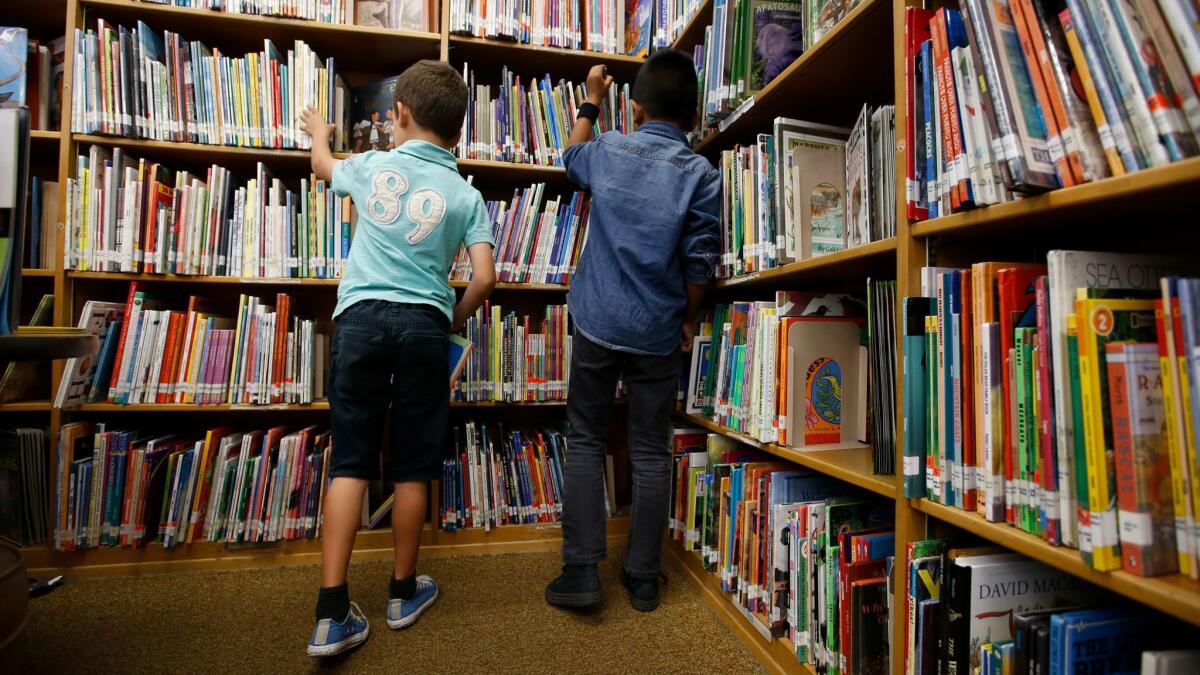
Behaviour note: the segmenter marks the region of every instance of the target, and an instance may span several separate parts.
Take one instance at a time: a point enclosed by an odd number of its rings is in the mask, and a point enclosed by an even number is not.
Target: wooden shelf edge
[[[55,270],[51,268],[24,268],[21,272],[22,277],[27,278],[53,278]]]
[[[62,133],[57,130],[31,130],[30,135],[31,139],[45,141],[60,141],[62,137]]]
[[[31,401],[23,401],[7,403],[0,403],[0,412],[49,412],[51,405],[50,401],[46,400],[33,400]]]
[[[1190,183],[1200,183],[1200,157],[1193,157],[1166,165],[1049,192],[1006,203],[974,209],[912,224],[910,230],[914,237],[923,238],[946,234],[960,234],[1017,221],[1031,213],[1048,214],[1091,203],[1102,204],[1132,197],[1143,191],[1184,185]],[[1093,227],[1093,223],[1080,221],[1079,227]]]
[[[863,454],[869,462],[872,449],[868,446],[828,449],[796,449],[769,443],[763,443],[741,433],[731,430],[703,417],[684,413],[676,414],[685,421],[759,449],[771,455],[814,470],[891,499],[895,499],[897,492],[895,482],[897,476],[879,475],[856,470],[855,464],[862,464]],[[846,461],[853,456],[854,461]]]
[[[216,276],[113,272],[81,271],[70,270],[66,272],[67,278],[81,280],[117,281],[123,282],[130,281],[206,285],[234,284],[243,285],[325,287],[335,288],[340,284],[340,278],[291,278]],[[500,282],[494,289],[504,291],[555,292],[565,292],[570,289],[568,284],[530,283]],[[466,288],[470,282],[463,280],[450,280],[449,285],[453,288]]]
[[[330,408],[328,401],[317,401],[310,404],[273,404],[263,405],[241,404],[181,404],[177,403],[159,404],[84,403],[72,408],[63,409],[64,413],[81,412],[139,413],[160,412],[283,412],[326,411]],[[449,403],[451,408],[542,408],[563,407],[567,404],[567,400],[477,401],[467,401],[453,400]],[[0,404],[0,412],[20,410],[36,411],[49,410],[51,406],[48,401]],[[620,405],[624,403],[626,399],[616,399],[613,404]]]
[[[667,558],[675,563],[681,573],[698,591],[704,601],[717,616],[736,636],[766,670],[773,673],[801,673],[805,675],[814,675],[813,667],[798,662],[794,653],[782,639],[767,640],[730,600],[720,587],[716,576],[704,570],[698,556],[692,552],[684,551],[680,543],[672,539],[663,545],[668,554]]]
[[[893,236],[885,239],[845,249],[838,252],[814,257],[786,264],[779,267],[717,281],[713,287],[723,289],[727,288],[759,286],[768,282],[784,282],[820,271],[825,271],[847,264],[882,255],[894,254],[897,249],[897,237]]]
[[[764,88],[756,93],[753,107],[772,105],[773,91],[784,89],[791,80],[804,78],[811,63],[824,57],[826,52],[830,51],[834,44],[859,27],[859,24],[875,11],[887,11],[889,22],[891,4],[885,0],[864,0],[845,16],[813,47],[804,52]],[[711,133],[696,144],[693,150],[698,154],[704,154],[731,132],[740,120],[734,120],[729,128]]]
[[[405,31],[349,24],[329,23],[300,19],[209,10],[202,8],[182,7],[124,0],[80,0],[80,4],[100,8],[136,9],[151,15],[173,15],[194,18],[200,16],[234,24],[253,26],[282,24],[297,29],[305,29],[314,32],[328,31],[332,34],[344,34],[348,37],[367,35],[430,43],[435,46],[442,38],[439,32],[413,31]]]
[[[1066,547],[1054,546],[1040,538],[1003,523],[992,523],[975,513],[919,499],[910,501],[912,508],[927,515],[960,528],[1051,566],[1074,575],[1097,586],[1138,601],[1194,625],[1200,625],[1200,582],[1178,574],[1160,577],[1141,577],[1120,571],[1104,572],[1094,570],[1081,559],[1077,550]]]

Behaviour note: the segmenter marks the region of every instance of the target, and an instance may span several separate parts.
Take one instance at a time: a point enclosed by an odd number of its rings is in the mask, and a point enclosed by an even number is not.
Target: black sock
[[[350,608],[348,590],[348,585],[344,583],[338,586],[330,587],[323,587],[319,589],[316,610],[316,620],[329,619],[340,621],[348,615]]]
[[[398,580],[393,577],[390,582],[389,587],[389,599],[394,599],[411,600],[415,595],[417,586],[416,581],[416,574],[415,571],[404,579]]]

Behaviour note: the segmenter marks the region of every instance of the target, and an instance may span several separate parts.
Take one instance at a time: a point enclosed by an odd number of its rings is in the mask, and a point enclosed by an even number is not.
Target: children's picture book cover
[[[355,21],[356,25],[396,30],[423,31],[431,30],[425,0],[358,0],[356,4],[356,14]]]
[[[792,151],[793,216],[792,220],[796,228],[800,259],[841,251],[846,245],[845,141],[815,136],[799,137]]]
[[[753,48],[750,67],[750,90],[761,90],[803,53],[804,26],[803,5],[797,2],[771,1],[754,3]]]
[[[25,106],[26,78],[26,65],[28,46],[27,29],[19,27],[0,27],[0,107],[9,108]]]
[[[789,429],[787,438],[794,447],[846,443],[852,443],[864,410],[858,409],[858,387],[865,386],[865,373],[860,372],[858,353],[860,349],[861,330],[858,324],[850,320],[809,319],[797,321],[788,328],[789,370],[788,376],[789,426],[803,425],[803,429]]]
[[[627,19],[625,41],[628,55],[645,58],[649,55],[650,42],[653,29],[652,22],[652,14],[653,0],[625,0]]]
[[[395,120],[394,92],[399,76],[394,76],[352,88],[351,151],[357,153],[373,150],[387,151],[394,147],[393,128]]]
[[[712,336],[696,336],[693,340],[690,385],[687,395],[687,413],[692,414],[702,414],[706,402],[705,389],[708,377],[709,352],[712,346]]]

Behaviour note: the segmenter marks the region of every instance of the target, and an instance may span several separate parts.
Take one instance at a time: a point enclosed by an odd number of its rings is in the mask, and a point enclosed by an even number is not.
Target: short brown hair
[[[420,126],[434,133],[448,142],[460,133],[467,107],[467,87],[460,74],[447,63],[431,60],[421,60],[404,71],[397,81],[394,91],[394,102],[403,104],[411,111],[414,121]]]

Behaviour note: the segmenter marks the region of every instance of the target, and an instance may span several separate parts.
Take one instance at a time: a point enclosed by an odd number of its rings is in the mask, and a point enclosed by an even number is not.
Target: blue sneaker
[[[416,580],[416,591],[414,597],[409,600],[403,600],[398,598],[389,600],[387,608],[387,624],[390,629],[400,629],[408,627],[417,621],[422,613],[437,600],[438,592],[437,585],[429,575],[419,575]]]
[[[307,655],[316,657],[329,656],[344,652],[365,642],[369,634],[369,623],[357,605],[351,601],[349,613],[340,623],[327,618],[318,621],[307,648]]]

